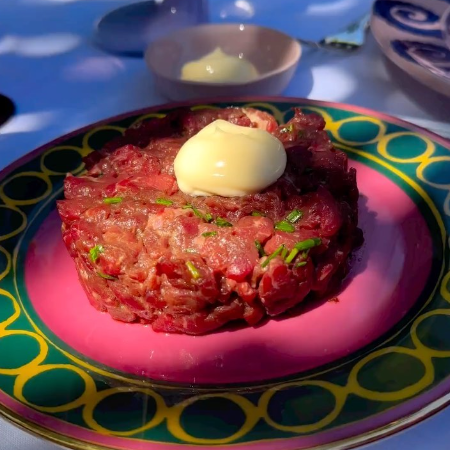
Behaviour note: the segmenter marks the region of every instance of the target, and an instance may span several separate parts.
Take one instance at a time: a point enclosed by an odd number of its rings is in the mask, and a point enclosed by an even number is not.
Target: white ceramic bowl
[[[180,30],[153,42],[145,52],[145,60],[154,77],[156,86],[160,93],[172,100],[184,100],[194,98],[259,95],[278,95],[286,88],[292,78],[301,56],[301,46],[298,41],[279,31],[254,25],[230,24],[208,24]],[[257,78],[249,82],[241,83],[226,83],[220,84],[188,81],[180,79],[181,68],[185,63],[198,59],[212,51],[219,46],[225,53],[237,56],[241,54],[257,68],[259,74]]]

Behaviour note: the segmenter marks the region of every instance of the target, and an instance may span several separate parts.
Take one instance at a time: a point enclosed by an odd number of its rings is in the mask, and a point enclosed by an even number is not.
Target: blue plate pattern
[[[416,63],[429,70],[436,75],[450,78],[450,49],[446,47],[437,45],[431,43],[416,41],[394,40],[391,45],[396,53],[412,62]]]
[[[432,88],[436,88],[429,78],[431,74],[438,77],[439,91],[450,94],[450,49],[445,42],[448,37],[448,28],[450,24],[448,12],[450,8],[450,0],[376,0],[373,7],[372,30],[381,47],[393,61],[418,79],[428,84]],[[412,63],[417,67],[415,72],[408,70]],[[422,73],[416,70],[422,68]]]
[[[374,14],[378,15],[390,23],[394,26],[411,33],[426,36],[442,37],[442,33],[440,21],[440,16],[432,11],[421,6],[407,2],[386,0],[380,0],[375,2],[374,7]]]

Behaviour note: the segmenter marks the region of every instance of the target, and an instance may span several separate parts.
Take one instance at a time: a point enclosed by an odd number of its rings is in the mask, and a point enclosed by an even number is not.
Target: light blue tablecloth
[[[90,40],[92,25],[96,19],[109,10],[127,3],[122,0],[0,0],[0,92],[10,96],[17,103],[18,115],[0,130],[0,168],[40,145],[60,135],[98,120],[127,111],[161,103],[165,101],[153,88],[152,81],[142,60],[111,56],[94,47]],[[364,49],[356,55],[338,55],[306,50],[293,81],[284,95],[343,102],[363,106],[405,118],[450,137],[450,101],[415,82],[386,61],[370,36]],[[210,0],[211,20],[253,22],[277,28],[307,39],[318,39],[332,32],[336,32],[368,10],[371,0]],[[419,425],[392,437],[367,446],[371,450],[427,449],[434,450],[448,449],[450,436],[450,408]],[[17,429],[0,418],[0,450],[53,450],[57,447],[33,437]]]

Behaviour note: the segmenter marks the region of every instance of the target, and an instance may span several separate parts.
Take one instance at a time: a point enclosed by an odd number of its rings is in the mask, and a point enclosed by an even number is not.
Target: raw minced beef
[[[67,175],[64,186],[65,200],[58,202],[64,241],[77,269],[80,281],[92,305],[100,311],[107,311],[114,319],[126,322],[150,323],[155,331],[194,334],[208,333],[230,322],[240,320],[253,326],[266,317],[279,315],[308,298],[321,298],[338,286],[347,273],[350,252],[362,242],[362,234],[358,227],[358,192],[355,170],[348,167],[346,154],[333,148],[320,116],[302,114],[299,109],[287,124],[279,126],[270,114],[252,109],[226,108],[218,110],[176,110],[163,118],[146,121],[128,129],[123,136],[108,143],[103,150],[93,153],[86,158],[87,173],[78,177]],[[219,118],[239,125],[266,129],[282,141],[286,149],[288,161],[285,173],[276,183],[258,194],[235,198],[211,197],[191,197],[178,190],[173,168],[173,161],[182,144],[206,125]]]

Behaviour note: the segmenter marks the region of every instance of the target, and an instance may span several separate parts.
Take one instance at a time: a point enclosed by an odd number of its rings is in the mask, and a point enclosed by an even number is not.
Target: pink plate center
[[[302,314],[269,321],[259,327],[228,330],[201,337],[156,333],[148,326],[121,323],[91,307],[78,281],[74,265],[65,248],[61,238],[59,217],[55,211],[44,221],[30,246],[25,262],[25,281],[28,294],[37,314],[50,330],[69,346],[87,358],[120,371],[152,379],[188,383],[227,383],[252,382],[290,375],[314,368],[346,356],[375,340],[397,323],[415,303],[424,287],[431,268],[432,254],[432,242],[426,223],[416,205],[395,183],[376,171],[354,161],[358,174],[358,183],[362,196],[360,204],[360,224],[365,236],[365,243],[355,256],[350,275],[338,297],[340,302],[325,302],[310,305]]]

